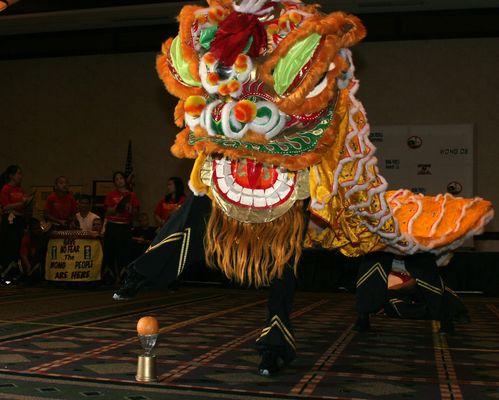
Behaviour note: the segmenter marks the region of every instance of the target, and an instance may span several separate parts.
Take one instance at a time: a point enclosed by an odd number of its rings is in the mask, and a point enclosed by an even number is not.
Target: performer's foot
[[[354,330],[358,332],[365,332],[369,330],[370,330],[370,325],[369,314],[359,314],[358,318],[353,328],[353,330]]]
[[[130,288],[124,287],[120,287],[113,295],[113,300],[118,301],[123,301],[132,299],[136,294],[138,292],[130,290]]]
[[[262,353],[262,357],[259,366],[259,374],[262,376],[268,376],[275,375],[279,371],[278,356],[276,352],[271,351],[267,350]]]
[[[131,268],[128,272],[124,281],[120,288],[113,294],[113,300],[120,301],[124,300],[128,300],[136,296],[143,283],[143,277],[141,276]]]

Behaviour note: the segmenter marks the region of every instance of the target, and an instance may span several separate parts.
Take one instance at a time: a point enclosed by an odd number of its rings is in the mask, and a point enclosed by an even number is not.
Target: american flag
[[[126,177],[127,185],[129,190],[133,191],[135,183],[135,178],[133,166],[132,146],[132,142],[133,141],[129,140],[126,161],[124,171]]]

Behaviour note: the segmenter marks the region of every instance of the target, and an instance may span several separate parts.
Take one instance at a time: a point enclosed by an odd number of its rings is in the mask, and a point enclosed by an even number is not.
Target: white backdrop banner
[[[378,168],[389,184],[389,190],[408,189],[414,192],[429,195],[434,195],[447,192],[459,197],[470,197],[474,196],[473,183],[473,134],[474,128],[472,124],[457,124],[453,125],[392,125],[371,127],[370,139],[377,148]]]

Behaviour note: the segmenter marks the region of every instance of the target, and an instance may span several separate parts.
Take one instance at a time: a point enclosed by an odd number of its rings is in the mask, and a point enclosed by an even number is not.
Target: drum
[[[65,231],[54,231],[50,233],[50,238],[48,242],[45,267],[45,279],[51,281],[76,282],[86,282],[97,281],[101,279],[103,252],[100,238],[88,232],[72,230]]]

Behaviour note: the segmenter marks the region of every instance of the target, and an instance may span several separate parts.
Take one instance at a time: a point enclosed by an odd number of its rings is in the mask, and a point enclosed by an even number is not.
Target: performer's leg
[[[450,316],[451,320],[457,323],[461,323],[465,324],[470,322],[469,314],[467,309],[462,301],[456,293],[446,285],[444,287],[443,301],[444,307],[448,309],[448,313]]]
[[[419,295],[419,290],[414,290],[409,291],[399,290],[388,290],[388,300],[384,306],[384,310],[387,316],[394,318],[409,319],[428,319],[429,316],[429,312],[425,302]]]
[[[111,223],[107,223],[104,235],[103,242],[103,269],[105,273],[103,277],[106,284],[110,284],[116,280],[116,273],[115,269],[116,259],[115,253],[114,228],[115,224]]]
[[[131,252],[132,240],[131,227],[125,224],[121,224],[116,227],[115,247],[116,245],[116,268],[118,274],[116,278],[117,281],[121,281],[127,266],[131,261]]]
[[[166,288],[174,281],[188,268],[202,266],[204,261],[204,236],[207,218],[211,210],[211,200],[206,197],[200,197],[190,196],[178,212],[172,215],[153,241],[147,252],[127,266],[124,282],[121,287],[112,297],[116,300],[125,300],[135,296],[142,287]]]
[[[3,215],[2,220],[2,256],[0,262],[3,268],[1,278],[5,278],[9,276],[14,276],[19,273],[17,263],[20,257],[20,252],[21,242],[23,237],[25,224],[23,218],[16,216],[10,224],[8,219],[8,215]]]
[[[387,299],[387,277],[391,269],[391,265],[393,260],[393,254],[378,252],[367,254],[360,263],[358,275],[356,283],[356,309],[358,313],[358,318],[356,323],[354,329],[360,332],[370,329],[369,314],[379,311],[383,306]]]
[[[443,301],[444,285],[442,280],[438,272],[438,267],[436,263],[436,258],[433,254],[427,253],[422,253],[410,256],[405,259],[405,264],[406,268],[411,275],[416,280],[417,286],[428,309],[429,314],[429,318],[440,321],[442,333],[452,332],[454,329],[449,309]]]
[[[123,282],[119,290],[113,295],[113,299],[118,300],[126,300],[135,296],[141,288],[145,286],[156,287],[167,287],[178,278],[186,267],[192,264],[186,263],[181,267],[182,262],[181,249],[182,244],[181,240],[186,240],[181,238],[175,247],[166,247],[157,251],[151,251],[141,256],[126,268]]]
[[[268,312],[266,326],[263,330],[261,335],[257,340],[257,348],[262,357],[258,372],[262,375],[271,375],[275,373],[279,370],[279,358],[288,363],[294,359],[296,354],[296,346],[290,319],[290,315],[292,311],[293,301],[296,284],[296,279],[292,267],[286,267],[283,273],[282,279],[275,279],[272,283],[267,304]]]

